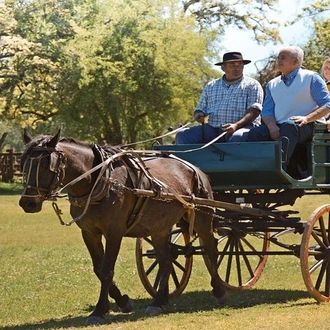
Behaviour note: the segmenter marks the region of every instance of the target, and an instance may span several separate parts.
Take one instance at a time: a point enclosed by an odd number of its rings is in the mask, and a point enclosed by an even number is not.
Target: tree
[[[182,17],[179,21],[174,6],[162,17],[163,7],[155,7],[152,0],[144,4],[139,1],[117,1],[110,9],[107,3],[88,18],[88,23],[81,25],[74,25],[75,38],[69,41],[60,61],[63,74],[57,92],[59,99],[59,115],[52,121],[69,123],[69,127],[64,124],[65,130],[85,139],[116,144],[148,138],[162,132],[169,123],[177,122],[183,117],[180,113],[190,115],[204,81],[205,73],[209,76],[211,72],[204,56],[207,51],[207,38],[212,38],[206,33],[197,33],[194,28],[194,23],[191,17]]]
[[[271,22],[267,20],[267,12],[275,8],[276,0],[261,1],[257,0],[189,1],[114,0],[97,1],[93,0],[69,0],[65,1],[51,0],[20,0],[3,7],[0,12],[1,17],[0,30],[2,59],[0,63],[0,117],[16,121],[22,126],[31,126],[40,132],[62,126],[65,134],[93,141],[117,144],[133,142],[161,134],[167,126],[186,121],[190,118],[204,84],[213,77],[218,77],[219,73],[211,68],[210,63],[219,52],[214,47],[216,41],[221,42],[221,32],[231,23],[243,29],[248,28],[254,30],[257,41],[278,40],[278,35]]]
[[[50,28],[44,29],[41,27],[45,21],[41,16],[45,13],[33,2],[28,5],[17,5],[16,9],[10,6],[6,6],[0,7],[1,22],[7,22],[1,25],[0,36],[1,36],[0,75],[0,91],[1,99],[0,118],[10,119],[21,123],[22,126],[33,125],[38,121],[45,121],[49,120],[58,113],[56,93],[58,78],[61,74],[61,69],[57,62],[58,47],[53,34],[47,36],[46,33],[50,34]]]
[[[324,60],[330,57],[329,48],[330,50],[330,20],[329,19],[319,22],[315,22],[314,33],[311,39],[307,43],[304,47],[305,55],[304,65],[309,69],[319,72],[321,67]]]
[[[266,43],[271,40],[276,42],[280,40],[278,29],[277,31],[278,22],[274,20],[269,20],[268,17],[270,12],[277,11],[276,7],[278,0],[209,0],[185,0],[183,3],[184,11],[193,15],[200,26],[201,29],[214,27],[221,33],[225,32],[226,27],[230,25],[234,25],[240,29],[247,29],[253,31],[257,42]]]

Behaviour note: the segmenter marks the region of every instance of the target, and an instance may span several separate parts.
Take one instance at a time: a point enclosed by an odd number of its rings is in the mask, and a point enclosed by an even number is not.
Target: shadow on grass
[[[293,290],[262,290],[254,289],[252,290],[246,290],[242,291],[236,290],[229,292],[229,302],[222,308],[238,309],[252,307],[257,305],[270,304],[280,304],[291,303],[295,305],[297,300],[309,298],[307,291]],[[218,306],[210,291],[185,292],[180,296],[170,300],[169,304],[164,309],[164,314],[179,313],[184,313],[188,314],[203,311],[211,311],[218,308]],[[67,328],[82,328],[86,326],[85,324],[87,317],[93,310],[93,306],[87,306],[85,310],[83,311],[84,315],[78,316],[68,316],[61,319],[50,319],[43,322],[25,324],[0,327],[1,330],[33,330]],[[107,324],[125,322],[132,322],[146,318],[145,310],[150,303],[152,299],[134,299],[135,308],[134,312],[127,314],[120,313],[114,310],[115,305],[111,304],[111,311],[105,318]],[[303,302],[299,305],[304,305],[313,303],[313,299],[311,302]],[[314,301],[315,305],[318,302]]]

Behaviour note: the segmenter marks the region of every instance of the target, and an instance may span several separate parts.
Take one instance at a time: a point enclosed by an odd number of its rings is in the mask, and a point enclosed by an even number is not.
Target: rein
[[[88,171],[84,173],[68,183],[60,189],[52,194],[50,195],[53,197],[59,197],[63,190],[72,185],[78,182],[92,173],[100,169],[101,168],[100,172],[88,196],[83,212],[77,217],[73,219],[69,222],[64,222],[61,217],[62,213],[55,202],[52,203],[55,212],[59,219],[61,224],[64,225],[69,226],[81,219],[86,213],[91,201],[94,190],[97,185],[101,179],[109,164],[116,159],[121,157],[127,153],[127,151],[123,151],[112,156],[107,159],[99,164]]]
[[[118,146],[121,148],[129,147],[132,146],[143,143],[157,140],[162,138],[173,134],[189,126],[194,122],[195,122],[195,119],[193,119],[186,123],[185,125],[181,126],[176,129],[162,135],[152,138],[146,140],[140,141],[133,143],[122,145]]]
[[[162,189],[167,189],[187,210],[189,226],[189,232],[192,236],[193,231],[195,212],[195,205],[192,203],[187,201],[175,190],[170,187],[162,181],[153,177],[150,173],[141,156],[142,155],[146,155],[145,151],[123,151],[111,156],[96,166],[68,183],[56,192],[50,195],[53,197],[59,197],[63,190],[72,185],[73,185],[92,173],[100,169],[101,169],[95,182],[89,194],[82,213],[77,217],[68,222],[64,222],[61,217],[62,213],[56,202],[52,203],[53,208],[61,223],[63,225],[69,226],[81,219],[86,213],[90,204],[94,190],[96,186],[102,178],[104,173],[109,165],[110,164],[117,159],[127,155],[133,156],[138,162],[139,167],[147,179],[157,187],[156,196],[160,196]],[[111,178],[105,179],[105,182],[114,187],[118,187],[120,184]],[[122,188],[133,191],[133,190],[122,185]],[[155,152],[152,151],[150,155],[154,157]],[[175,159],[179,159],[176,156]],[[155,153],[159,154],[159,152]]]
[[[54,200],[52,206],[62,225],[69,226],[82,218],[86,213],[92,201],[94,191],[101,180],[113,187],[119,186],[116,180],[112,180],[111,177],[107,178],[104,174],[107,170],[110,164],[121,157],[129,155],[138,160],[136,163],[147,179],[157,187],[156,195],[159,195],[162,189],[167,189],[187,210],[190,234],[192,235],[195,215],[195,205],[182,198],[180,194],[163,182],[151,175],[141,156],[151,156],[169,154],[194,152],[206,148],[224,136],[226,133],[225,131],[214,139],[201,147],[193,149],[180,151],[176,150],[159,151],[153,150],[148,152],[145,150],[125,150],[117,153],[104,160],[99,164],[68,183],[56,191],[54,191],[56,187],[63,179],[65,175],[65,165],[63,161],[64,156],[63,152],[56,150],[56,148],[42,147],[34,147],[39,151],[47,151],[49,154],[36,157],[30,157],[30,162],[26,182],[28,182],[31,174],[33,161],[38,160],[36,175],[36,186],[26,185],[24,189],[34,189],[39,193],[36,195],[23,195],[21,196],[34,198],[37,197],[46,200],[50,198],[61,198],[68,195],[61,195],[63,190],[73,185],[98,170],[100,170],[97,178],[94,183],[92,188],[87,197],[84,207],[83,212],[77,217],[68,222],[62,221],[62,212]],[[50,170],[55,173],[49,188],[47,189],[39,187],[39,176],[41,160],[46,157],[50,157]],[[153,140],[172,134],[191,124],[195,120],[191,120],[189,123],[177,129],[159,137],[135,143],[136,144]],[[173,155],[168,155],[185,163],[183,160],[179,159]],[[25,161],[23,167],[25,167],[28,161]],[[124,146],[126,147],[135,144],[129,144]],[[124,188],[129,189],[128,187],[123,186]]]

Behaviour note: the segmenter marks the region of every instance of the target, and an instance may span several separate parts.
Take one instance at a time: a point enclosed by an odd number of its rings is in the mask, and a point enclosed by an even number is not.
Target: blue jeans
[[[207,124],[190,127],[177,132],[175,140],[175,144],[196,144],[207,143],[213,140],[223,132],[222,128],[217,128],[210,125],[206,123]],[[247,135],[250,130],[253,126],[246,126],[236,131],[230,136],[225,135],[216,142],[247,142]]]
[[[286,154],[284,161],[283,167],[285,170],[289,162],[297,144],[306,142],[312,139],[313,133],[313,122],[306,125],[300,126],[295,122],[291,120],[288,120],[283,123],[278,125],[280,129],[279,135],[279,139],[282,140],[282,148]],[[259,141],[267,141],[272,140],[267,125],[262,125],[251,129],[248,133],[247,140],[248,142]]]

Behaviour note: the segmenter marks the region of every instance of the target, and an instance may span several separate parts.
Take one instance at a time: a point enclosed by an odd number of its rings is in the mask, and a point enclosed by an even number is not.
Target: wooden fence
[[[20,177],[22,177],[22,174],[20,166],[20,162],[22,154],[23,153],[14,152],[14,150],[13,149],[9,149],[4,153],[0,153],[0,181],[5,182],[13,182],[15,178]]]

